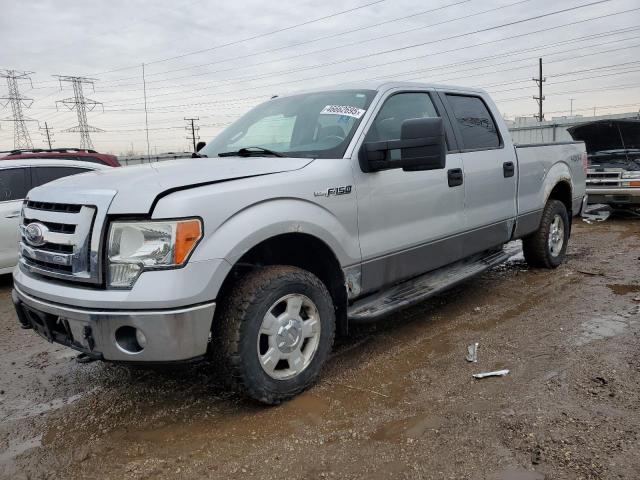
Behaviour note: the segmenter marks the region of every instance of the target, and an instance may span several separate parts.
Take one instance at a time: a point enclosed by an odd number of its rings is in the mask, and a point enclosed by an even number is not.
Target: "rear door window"
[[[27,193],[30,188],[29,175],[27,168],[11,168],[0,170],[0,202],[25,199]]]
[[[74,167],[66,167],[49,166],[45,167],[32,167],[33,181],[33,185],[34,187],[42,185],[58,179],[64,177],[86,172],[91,170]]]
[[[501,141],[496,126],[490,113],[487,107],[482,99],[478,97],[462,95],[447,94],[446,96],[453,111],[456,123],[462,137],[463,147],[466,150],[478,150],[496,148],[501,147]]]

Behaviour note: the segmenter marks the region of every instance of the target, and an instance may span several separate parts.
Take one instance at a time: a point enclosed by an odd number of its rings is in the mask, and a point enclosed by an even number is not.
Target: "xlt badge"
[[[329,188],[324,191],[318,191],[314,192],[314,196],[324,196],[329,197],[335,195],[341,195],[350,194],[352,190],[352,185],[344,186]]]

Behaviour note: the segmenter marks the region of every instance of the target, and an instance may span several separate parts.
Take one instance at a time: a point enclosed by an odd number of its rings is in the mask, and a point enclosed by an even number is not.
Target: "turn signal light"
[[[175,246],[175,254],[174,263],[179,265],[184,262],[202,236],[201,223],[199,220],[190,220],[186,221],[177,222]]]

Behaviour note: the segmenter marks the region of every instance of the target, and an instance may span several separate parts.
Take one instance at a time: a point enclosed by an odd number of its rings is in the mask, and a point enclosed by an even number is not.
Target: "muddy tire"
[[[525,259],[529,266],[537,268],[556,268],[564,261],[570,233],[570,220],[565,205],[560,201],[551,199],[546,204],[543,212],[541,222],[538,230],[523,239],[523,251]]]
[[[219,357],[232,376],[233,384],[241,391],[257,401],[267,404],[277,404],[298,394],[310,386],[317,378],[332,349],[335,331],[335,312],[331,297],[324,284],[314,275],[307,271],[292,266],[266,266],[253,271],[238,281],[231,290],[230,295],[220,303],[212,340],[219,345]]]

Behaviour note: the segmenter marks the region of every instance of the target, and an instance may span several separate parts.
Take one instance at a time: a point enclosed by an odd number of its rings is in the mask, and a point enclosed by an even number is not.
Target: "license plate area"
[[[74,338],[74,334],[68,320],[62,317],[52,314],[32,309],[22,303],[23,310],[32,327],[38,334],[52,343],[54,342],[84,351],[91,351],[94,344],[90,327],[85,327],[85,339]]]

